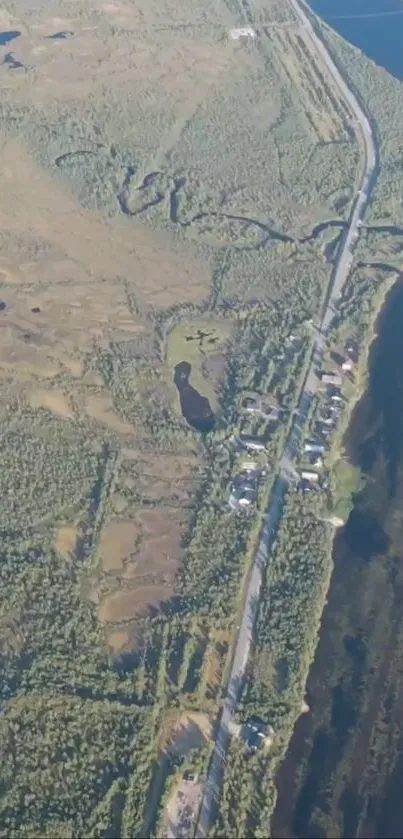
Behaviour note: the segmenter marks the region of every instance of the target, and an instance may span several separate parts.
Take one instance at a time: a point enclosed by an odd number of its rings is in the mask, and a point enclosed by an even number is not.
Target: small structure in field
[[[347,358],[342,364],[342,368],[343,372],[349,372],[353,371],[355,366],[354,362],[351,358]]]
[[[356,341],[352,338],[347,340],[345,347],[345,351],[348,357],[356,364],[358,360],[358,345]]]
[[[242,445],[246,450],[253,451],[265,451],[266,447],[265,441],[260,437],[244,434],[240,434],[240,441]]]
[[[307,481],[311,483],[318,483],[319,479],[319,475],[317,472],[309,470],[304,470],[302,471],[301,472],[301,478],[303,481]]]
[[[244,38],[249,38],[256,39],[256,31],[250,26],[246,26],[244,27],[236,27],[229,30],[229,35],[232,40],[240,40]]]
[[[320,379],[322,384],[340,386],[342,382],[340,374],[336,372],[320,372]]]
[[[304,453],[320,454],[324,454],[326,448],[324,443],[312,441],[306,441],[304,445]]]
[[[276,399],[270,395],[263,396],[257,393],[249,392],[241,397],[240,409],[246,412],[259,414],[274,421],[278,420],[279,407]]]

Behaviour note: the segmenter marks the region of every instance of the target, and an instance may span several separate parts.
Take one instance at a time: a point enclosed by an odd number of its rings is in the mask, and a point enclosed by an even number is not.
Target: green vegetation
[[[50,836],[82,835],[88,833],[99,836],[106,827],[121,835],[122,812],[117,801],[124,801],[129,779],[147,747],[144,737],[139,733],[146,720],[145,713],[136,708],[124,707],[106,702],[87,703],[77,698],[56,699],[51,696],[38,696],[34,705],[31,698],[17,700],[6,714],[1,727],[2,767],[2,781],[5,790],[1,805],[1,835]]]
[[[332,568],[331,558],[332,528],[322,519],[325,515],[324,505],[318,498],[295,493],[288,495],[275,547],[268,565],[255,633],[255,644],[247,683],[239,710],[242,721],[255,714],[270,722],[276,732],[274,742],[270,750],[248,756],[243,746],[234,742],[229,755],[220,805],[220,813],[215,829],[215,836],[238,836],[241,824],[246,835],[266,837],[270,817],[276,798],[274,782],[276,768],[284,756],[296,720],[301,712],[308,672],[316,647],[318,629]]]
[[[380,144],[380,155],[381,165],[367,219],[368,223],[376,225],[387,224],[403,226],[403,204],[402,197],[403,169],[400,151],[403,122],[403,110],[402,106],[403,96],[401,82],[381,67],[376,66],[357,49],[326,27],[322,27],[322,33],[336,58],[340,61],[348,78],[359,94],[376,126]]]
[[[0,444],[0,454],[2,465],[0,484],[2,503],[0,519],[0,529],[4,531],[24,531],[46,520],[51,521],[61,512],[69,508],[82,510],[88,500],[95,482],[101,454],[99,447],[84,435],[67,428],[63,422],[47,417],[46,421],[30,412],[24,412],[19,418],[18,424],[5,435]]]
[[[217,323],[212,319],[202,319],[180,324],[174,327],[168,335],[166,353],[166,373],[168,381],[172,382],[174,369],[177,364],[185,360],[191,364],[190,382],[195,389],[208,398],[213,411],[217,409],[217,388],[217,384],[222,376],[225,369],[230,341],[231,331],[234,331],[234,327],[229,318]],[[172,389],[177,390],[172,383]]]
[[[331,468],[331,488],[332,496],[333,514],[344,522],[346,522],[349,514],[354,505],[354,497],[363,487],[365,480],[359,469],[352,464],[348,459],[341,457],[335,461]]]
[[[2,85],[0,124],[8,189],[2,221],[2,320],[0,365],[1,459],[1,700],[0,739],[4,747],[0,836],[141,837],[166,722],[188,711],[214,715],[218,712],[242,592],[312,341],[309,322],[316,317],[327,288],[336,238],[330,229],[312,231],[323,218],[341,221],[348,216],[358,162],[359,147],[346,131],[343,110],[291,29],[267,31],[258,46],[231,43],[225,32],[243,16],[237,3],[193,0],[190,6],[147,8],[140,23],[134,3],[130,15],[78,5],[74,39],[57,46],[36,33],[49,22],[37,6],[26,38],[36,73],[17,75],[19,88]],[[240,714],[259,712],[281,732],[270,754],[247,759],[238,743],[231,750],[217,835],[265,835],[273,793],[273,770],[299,712],[327,584],[331,532],[318,501],[295,494],[288,499],[259,614],[256,647]],[[255,511],[244,517],[231,514],[227,506],[230,484],[241,467],[234,440],[241,431],[267,438],[266,472]],[[216,429],[203,439],[180,417],[172,378],[174,365],[185,359],[192,364],[191,382],[220,414]],[[341,307],[342,320],[369,314],[380,274],[377,268],[358,268]],[[238,410],[243,393],[271,396],[279,409],[278,421]],[[210,744],[197,753],[173,760],[167,771],[172,780],[186,765],[206,767]],[[289,13],[282,2],[256,4],[257,15],[282,21]],[[369,232],[361,255],[376,261],[380,245],[378,234]],[[398,266],[399,248],[390,245],[386,256],[394,272]],[[157,830],[164,820],[163,797],[152,818]]]

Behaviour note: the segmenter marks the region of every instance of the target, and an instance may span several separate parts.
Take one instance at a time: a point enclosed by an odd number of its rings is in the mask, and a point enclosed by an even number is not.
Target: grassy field
[[[172,382],[174,367],[183,360],[188,361],[191,365],[191,383],[201,393],[208,398],[213,411],[217,409],[220,390],[220,382],[225,374],[226,364],[230,349],[230,338],[233,325],[230,320],[217,322],[212,319],[200,320],[179,324],[168,334],[166,353],[166,373],[168,381]],[[177,409],[180,414],[180,407],[176,387],[172,383],[172,391],[176,390],[175,401]]]
[[[244,19],[245,8],[232,0],[192,0],[191,4],[133,0],[39,3],[11,0],[0,12],[0,31],[19,31],[21,36],[0,47],[0,269],[1,569],[1,657],[2,673],[0,734],[8,757],[1,774],[0,836],[142,836],[147,795],[166,722],[187,713],[217,714],[240,591],[258,532],[261,508],[249,520],[230,516],[225,501],[238,462],[227,440],[247,423],[237,412],[242,392],[270,393],[288,411],[310,342],[305,323],[316,315],[331,273],[331,256],[340,228],[314,229],[318,222],[346,220],[353,192],[359,152],[347,116],[299,30],[264,27],[257,43],[231,41],[229,29]],[[172,378],[174,365],[183,359],[192,363],[192,384],[221,411],[221,427],[203,440],[182,419]],[[283,437],[260,416],[248,430],[269,435],[267,464],[269,485]],[[278,0],[257,0],[251,12],[263,21],[293,21],[286,5]],[[373,261],[379,252],[377,234],[370,232]],[[290,333],[298,335],[300,350],[290,351]]]

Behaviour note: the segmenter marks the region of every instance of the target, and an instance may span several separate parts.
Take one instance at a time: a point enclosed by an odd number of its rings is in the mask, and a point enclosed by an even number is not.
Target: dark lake
[[[208,399],[202,395],[190,384],[189,379],[191,375],[191,364],[185,360],[175,366],[174,371],[174,382],[178,390],[179,394],[182,414],[190,426],[203,433],[207,433],[213,429],[215,424],[215,418]]]
[[[340,837],[365,839],[403,837],[403,448],[403,283],[399,282],[391,291],[378,320],[378,336],[370,351],[368,391],[356,407],[345,443],[350,457],[364,472],[367,484],[357,497],[348,521],[335,540],[333,555],[334,569],[315,658],[308,678],[307,699],[312,711],[299,719],[288,752],[277,776],[278,800],[271,826],[271,837]]]
[[[401,0],[309,0],[309,4],[315,12],[328,22],[334,29],[348,41],[358,47],[369,57],[399,79],[403,79],[403,5]]]
[[[8,43],[21,35],[21,31],[0,31],[0,45],[3,45]]]

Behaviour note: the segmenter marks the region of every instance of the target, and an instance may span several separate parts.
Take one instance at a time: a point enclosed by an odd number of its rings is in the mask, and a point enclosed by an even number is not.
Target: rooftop
[[[253,717],[241,727],[241,737],[242,739],[251,751],[256,751],[261,749],[270,742],[274,734],[272,727],[266,722],[257,717]]]

